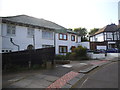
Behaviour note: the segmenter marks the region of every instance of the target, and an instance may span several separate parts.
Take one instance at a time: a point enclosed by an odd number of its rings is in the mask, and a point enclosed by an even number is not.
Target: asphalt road
[[[103,67],[95,71],[89,75],[82,81],[78,82],[75,87],[76,88],[118,88],[118,63],[117,62],[113,62],[113,63]]]

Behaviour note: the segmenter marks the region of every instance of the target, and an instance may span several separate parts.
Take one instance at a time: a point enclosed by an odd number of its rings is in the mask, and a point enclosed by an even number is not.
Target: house
[[[78,46],[78,45],[81,41],[81,37],[78,35],[76,34],[78,33],[69,30],[65,30],[65,32],[62,32],[56,33],[56,42],[55,40],[56,44],[56,54],[65,55],[66,55],[67,52],[71,52],[75,49],[74,48]]]
[[[11,52],[23,50],[30,49],[34,49],[50,47],[55,47],[56,54],[65,54],[67,52],[71,52],[71,46],[73,49],[76,45],[77,47],[77,42],[81,42],[80,36],[78,36],[75,32],[68,30],[65,28],[53,22],[47,20],[41,19],[40,19],[33,17],[25,15],[19,15],[15,16],[3,17],[0,18],[2,22],[0,24],[1,29],[0,38],[2,43],[2,47],[0,48],[0,52],[4,53],[7,52]]]
[[[117,47],[117,42],[119,42],[120,40],[120,34],[118,28],[118,26],[114,24],[109,24],[111,25],[108,25],[98,30],[98,32],[97,32],[93,35],[90,36],[90,49],[94,50],[97,49],[106,49],[104,50],[108,49],[115,48]]]

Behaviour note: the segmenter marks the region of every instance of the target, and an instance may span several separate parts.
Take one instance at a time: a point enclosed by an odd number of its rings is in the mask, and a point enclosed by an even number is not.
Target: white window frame
[[[53,40],[53,32],[49,31],[47,31],[43,30],[42,33],[42,39],[49,39]]]
[[[34,37],[33,36],[35,32],[34,28],[29,27],[28,26],[27,31],[28,36]]]
[[[15,35],[16,33],[16,26],[11,24],[7,24],[7,35]]]

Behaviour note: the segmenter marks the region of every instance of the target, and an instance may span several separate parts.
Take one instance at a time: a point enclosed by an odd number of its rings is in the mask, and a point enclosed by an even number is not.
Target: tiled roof
[[[3,20],[13,21],[14,22],[27,24],[39,26],[53,29],[67,29],[53,22],[43,19],[41,19],[29,16],[25,15],[18,15],[16,16],[2,17]]]
[[[118,26],[114,24],[110,24],[112,25],[108,25],[98,30],[94,35],[98,34],[102,32],[109,32],[116,31],[118,28]],[[92,36],[93,36],[93,35],[92,34]]]

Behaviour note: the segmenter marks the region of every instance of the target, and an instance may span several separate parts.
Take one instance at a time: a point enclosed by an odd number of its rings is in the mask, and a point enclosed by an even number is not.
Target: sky
[[[113,23],[118,24],[118,1],[120,0],[0,0],[0,16],[12,16],[19,15],[23,14],[31,16],[38,18],[43,18],[43,19],[51,21],[56,23],[66,28],[74,28],[83,27],[87,28],[88,32],[90,29],[97,28],[101,28],[109,24]]]

